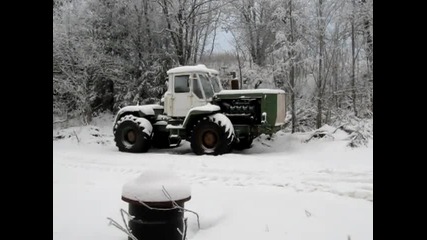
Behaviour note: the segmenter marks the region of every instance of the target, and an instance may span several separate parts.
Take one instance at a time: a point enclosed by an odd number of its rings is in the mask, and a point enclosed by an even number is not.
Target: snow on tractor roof
[[[222,95],[239,94],[285,94],[285,91],[284,91],[280,89],[242,89],[238,90],[223,90],[216,94],[218,95]]]
[[[218,74],[220,73],[216,70],[207,68],[205,65],[201,64],[194,66],[182,66],[173,68],[167,71],[168,76],[170,74],[184,73],[195,72],[200,72],[207,73]]]

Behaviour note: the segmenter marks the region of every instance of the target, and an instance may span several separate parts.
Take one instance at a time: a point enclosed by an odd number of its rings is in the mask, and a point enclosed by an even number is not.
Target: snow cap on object
[[[120,109],[117,115],[119,115],[125,112],[131,112],[140,111],[144,113],[146,115],[154,115],[154,109],[161,109],[164,107],[158,104],[148,104],[146,105],[127,106]]]
[[[143,132],[147,134],[149,136],[151,135],[153,128],[151,124],[147,119],[143,118],[139,118],[140,123],[139,126],[144,127]]]
[[[314,131],[317,132],[326,132],[333,136],[335,140],[342,140],[346,139],[349,135],[349,134],[338,128],[331,126],[327,124],[324,124],[322,127]]]
[[[327,124],[324,124],[323,126],[318,129],[318,130],[323,131],[330,132],[328,133],[333,133],[336,129],[336,128],[331,126]]]
[[[196,72],[211,73],[218,74],[218,71],[216,70],[207,68],[205,65],[201,64],[194,66],[182,66],[173,68],[167,71],[167,74],[186,73],[192,72]]]
[[[187,198],[191,196],[191,192],[190,185],[186,183],[170,171],[151,170],[147,170],[138,177],[128,182],[123,186],[122,191],[122,196],[128,199],[137,201],[150,202],[167,202],[171,200],[178,201]],[[163,191],[163,187],[167,192],[171,198],[170,200]]]
[[[220,109],[221,108],[217,105],[214,105],[210,103],[207,104],[202,106],[199,106],[191,108],[189,112],[194,111],[219,111]]]
[[[280,89],[241,89],[237,90],[223,90],[216,94],[219,95],[223,95],[242,94],[285,94],[285,91]]]
[[[225,131],[228,132],[229,132],[228,137],[230,137],[233,133],[234,135],[234,128],[229,118],[223,114],[219,113],[217,113],[208,117],[216,123],[222,126],[225,126]],[[218,123],[221,122],[221,124]]]

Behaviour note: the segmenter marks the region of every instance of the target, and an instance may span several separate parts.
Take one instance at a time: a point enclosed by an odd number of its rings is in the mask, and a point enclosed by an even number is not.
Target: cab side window
[[[189,75],[180,75],[174,77],[174,92],[177,93],[185,93],[190,91],[189,80]]]

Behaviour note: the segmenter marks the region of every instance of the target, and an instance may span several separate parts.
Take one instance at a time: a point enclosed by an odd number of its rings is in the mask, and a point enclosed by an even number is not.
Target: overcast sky
[[[233,38],[231,34],[229,32],[227,33],[219,28],[217,34],[215,42],[215,45],[214,52],[218,53],[223,52],[229,52],[234,50],[233,43],[232,45],[233,39]]]

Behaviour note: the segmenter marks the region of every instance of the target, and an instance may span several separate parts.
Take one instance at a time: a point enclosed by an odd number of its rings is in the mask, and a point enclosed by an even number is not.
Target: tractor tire
[[[141,152],[147,152],[150,147],[150,137],[152,129],[151,123],[147,119],[133,116],[134,115],[126,115],[118,120],[114,127],[114,140],[119,151],[136,153]]]
[[[223,114],[218,113],[208,116],[204,117],[196,122],[191,132],[191,138],[190,140],[192,149],[195,154],[200,155],[206,154],[207,155],[219,155],[231,152],[231,145],[234,139],[234,130],[232,126],[231,121]]]

